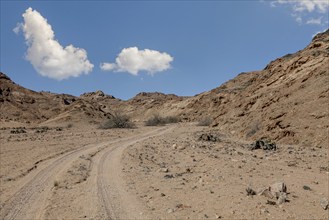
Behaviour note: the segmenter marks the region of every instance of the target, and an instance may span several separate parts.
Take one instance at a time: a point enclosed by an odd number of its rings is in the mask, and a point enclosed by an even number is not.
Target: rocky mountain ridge
[[[324,145],[328,142],[329,115],[328,111],[329,99],[329,29],[326,32],[316,35],[307,47],[293,54],[288,54],[269,63],[263,70],[239,74],[237,77],[210,91],[191,97],[180,97],[172,94],[152,93],[139,93],[134,98],[124,101],[98,91],[89,93],[85,93],[78,97],[64,94],[55,94],[44,92],[35,92],[24,88],[14,83],[4,73],[0,73],[0,121],[5,122],[15,121],[22,123],[38,124],[74,122],[84,122],[88,124],[96,124],[111,116],[115,112],[123,112],[131,117],[136,121],[142,121],[155,114],[167,116],[178,116],[184,121],[196,121],[207,117],[213,120],[212,127],[228,131],[239,138],[250,139],[254,140],[265,136],[282,143],[313,145]]]

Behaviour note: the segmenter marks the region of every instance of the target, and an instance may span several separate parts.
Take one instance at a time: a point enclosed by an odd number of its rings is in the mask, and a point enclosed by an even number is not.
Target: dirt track
[[[166,132],[169,127],[155,129],[146,133],[95,144],[91,144],[74,150],[52,159],[39,166],[38,172],[32,173],[24,178],[24,184],[11,196],[9,200],[5,201],[0,214],[1,219],[32,219],[57,218],[67,217],[72,218],[136,218],[140,217],[140,209],[137,202],[127,194],[123,188],[124,185],[121,179],[121,174],[120,161],[121,155],[125,148],[137,142],[142,141],[150,137],[160,135]],[[58,216],[56,209],[63,207],[69,208],[65,213],[65,209],[60,214],[64,216]],[[76,199],[80,199],[78,203],[73,202]],[[78,169],[76,173],[72,174],[76,168]],[[77,175],[80,180],[76,181]],[[122,207],[120,204],[126,204]]]

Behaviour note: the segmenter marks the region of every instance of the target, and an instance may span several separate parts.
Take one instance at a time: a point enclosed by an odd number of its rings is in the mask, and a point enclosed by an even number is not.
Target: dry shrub
[[[135,124],[131,121],[130,117],[129,117],[126,115],[116,112],[106,121],[102,124],[100,126],[101,129],[105,129],[120,128],[135,128]]]
[[[155,126],[164,125],[172,123],[176,123],[180,122],[180,121],[179,117],[175,116],[171,116],[163,117],[157,114],[155,114],[145,122],[145,125],[148,126]]]

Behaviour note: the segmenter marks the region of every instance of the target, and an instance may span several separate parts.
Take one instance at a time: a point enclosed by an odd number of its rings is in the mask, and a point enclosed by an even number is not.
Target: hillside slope
[[[183,121],[197,121],[208,116],[213,119],[213,127],[228,131],[240,138],[252,140],[263,137],[267,137],[282,143],[313,145],[323,145],[328,142],[329,112],[329,29],[325,32],[317,35],[306,48],[293,54],[288,54],[271,62],[264,70],[238,74],[237,77],[210,91],[191,97],[180,97],[175,95],[158,93],[141,93],[126,101],[121,100],[100,91],[83,94],[79,97],[63,94],[56,94],[45,92],[35,92],[24,88],[14,83],[4,74],[0,72],[0,120],[10,122],[14,121],[26,123],[47,124],[78,122],[82,121],[88,124],[96,124],[111,116],[115,111],[127,114],[137,121],[142,121],[155,114],[170,116],[180,116]]]
[[[190,111],[186,113],[193,118],[208,115],[214,118],[213,126],[217,126],[224,130],[228,130],[240,137],[252,139],[260,138],[265,136],[283,143],[299,143],[317,145],[326,144],[328,140],[329,116],[328,112],[329,104],[328,94],[329,90],[329,29],[324,33],[318,34],[306,48],[294,54],[289,54],[273,61],[262,71],[243,73],[219,87],[190,99],[187,106]]]
[[[55,124],[62,123],[71,123],[76,121],[88,123],[94,123],[102,119],[110,116],[109,112],[104,112],[97,102],[92,102],[86,99],[81,99],[72,95],[62,94],[56,94],[48,92],[36,92],[25,88],[13,82],[8,76],[1,72],[0,73],[0,121],[4,124],[16,122],[16,123],[37,124],[43,123],[44,124],[51,123]]]

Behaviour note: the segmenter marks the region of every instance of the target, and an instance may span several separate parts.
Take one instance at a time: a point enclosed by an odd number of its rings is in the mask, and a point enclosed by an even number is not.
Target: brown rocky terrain
[[[86,123],[96,123],[110,116],[113,111],[124,112],[137,121],[144,120],[154,114],[178,116],[187,121],[193,121],[208,117],[214,120],[212,126],[217,126],[224,130],[229,130],[238,137],[247,138],[251,140],[266,136],[281,143],[288,143],[322,145],[327,143],[328,116],[329,70],[329,34],[328,31],[318,34],[306,48],[294,54],[288,54],[271,62],[264,70],[240,74],[235,78],[212,90],[192,97],[179,97],[175,95],[167,95],[160,93],[141,93],[126,102],[100,91],[82,94],[79,98],[70,95],[41,92],[35,92],[21,87],[10,80],[5,74],[1,73],[0,84],[1,120],[34,123],[60,120],[64,121],[71,120],[76,121],[87,117]]]
[[[225,83],[219,87],[210,91],[191,98],[186,106],[184,114],[189,118],[196,118],[207,115],[214,118],[213,126],[217,126],[224,130],[229,130],[238,137],[248,138],[250,140],[266,136],[281,143],[290,143],[312,145],[324,145],[328,143],[329,114],[328,109],[329,87],[329,33],[328,29],[325,33],[317,35],[306,48],[294,54],[289,54],[270,63],[264,70],[260,71],[239,74],[236,78]]]
[[[328,165],[329,119],[329,29],[322,34],[318,34],[306,48],[293,54],[289,54],[273,61],[262,70],[240,74],[235,78],[212,90],[192,97],[182,97],[158,93],[141,93],[128,100],[121,100],[100,91],[85,93],[78,97],[70,95],[31,91],[16,84],[4,73],[0,74],[0,219],[205,219],[329,219],[329,169]],[[100,129],[100,125],[118,112],[128,115],[136,124],[135,129]],[[143,122],[155,114],[180,117],[181,123],[157,127],[145,126]],[[197,126],[198,122],[206,118],[210,126]]]
[[[73,123],[79,121],[80,123],[85,120],[88,123],[95,123],[109,116],[109,113],[103,111],[97,102],[91,102],[87,99],[80,99],[74,96],[65,94],[55,94],[47,92],[36,92],[22,87],[16,84],[7,76],[3,73],[0,73],[0,118],[2,126],[13,123],[17,125],[27,125],[46,124]]]
[[[206,128],[189,124],[183,124],[162,136],[154,137],[130,147],[125,150],[122,160],[125,180],[129,192],[136,195],[147,208],[143,214],[147,216],[156,217],[162,219],[329,219],[329,210],[323,210],[321,200],[327,201],[329,195],[328,148],[309,148],[296,145],[279,145],[277,151],[265,150],[249,150],[250,142],[232,137],[231,133],[225,133],[217,128]],[[276,183],[284,183],[287,187],[287,194],[283,203],[265,192]],[[248,197],[247,188],[254,190],[255,195],[251,193]]]

